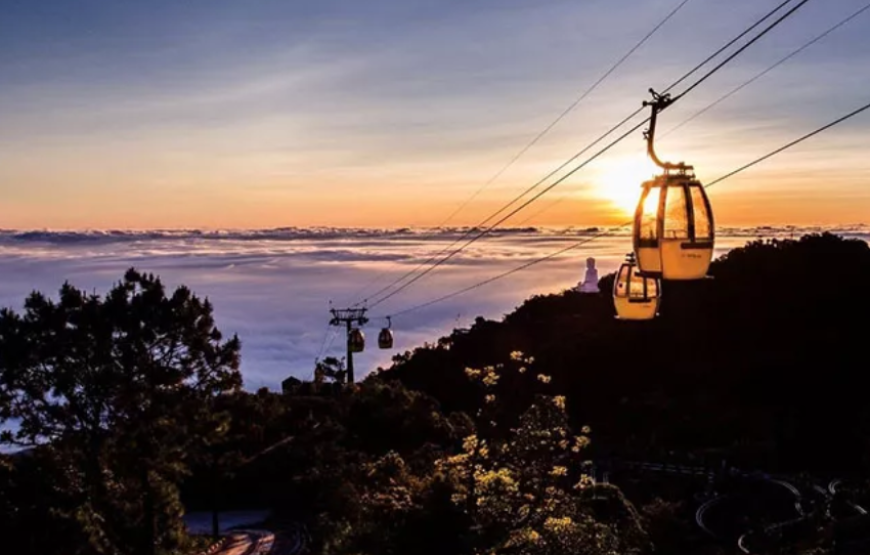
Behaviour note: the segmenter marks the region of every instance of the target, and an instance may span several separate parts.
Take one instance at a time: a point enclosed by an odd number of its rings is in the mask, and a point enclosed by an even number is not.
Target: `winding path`
[[[298,555],[302,553],[307,545],[307,536],[300,526],[287,534],[276,534],[270,531],[255,529],[235,530],[226,536],[224,544],[212,555]]]
[[[828,484],[828,489],[829,493],[833,496],[837,494],[837,489],[843,480],[835,479]],[[867,515],[868,511],[861,506],[849,501],[846,502],[861,515]]]
[[[219,550],[215,551],[215,555],[264,555],[270,553],[274,540],[274,536],[271,532],[260,530],[238,530],[226,536],[226,540]]]

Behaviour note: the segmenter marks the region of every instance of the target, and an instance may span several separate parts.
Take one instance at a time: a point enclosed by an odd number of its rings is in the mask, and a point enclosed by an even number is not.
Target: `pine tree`
[[[65,546],[65,552],[148,555],[173,548],[183,541],[182,513],[177,486],[194,454],[222,435],[228,423],[212,408],[216,397],[241,388],[239,341],[237,336],[225,341],[214,323],[212,305],[182,286],[168,296],[160,279],[131,269],[104,297],[84,292],[65,282],[56,302],[36,291],[26,299],[22,314],[8,309],[0,310],[0,402],[0,421],[13,420],[18,428],[2,432],[3,444],[36,447],[60,463],[49,479],[75,503],[67,515],[88,539],[85,546]]]

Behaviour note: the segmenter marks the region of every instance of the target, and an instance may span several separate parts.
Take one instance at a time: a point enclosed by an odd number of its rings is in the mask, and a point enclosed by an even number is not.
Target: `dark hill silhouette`
[[[870,249],[865,242],[822,233],[795,240],[756,241],[734,250],[712,263],[709,280],[665,283],[660,319],[646,323],[616,321],[610,296],[613,274],[600,280],[601,294],[591,295],[573,292],[533,297],[499,322],[478,318],[470,330],[460,330],[432,345],[395,358],[393,367],[379,372],[376,378],[397,379],[409,387],[433,395],[446,411],[463,410],[472,413],[477,401],[464,375],[464,367],[497,363],[515,348],[535,357],[537,370],[552,375],[555,392],[566,395],[574,424],[592,424],[595,450],[599,456],[685,458],[717,465],[723,458],[736,465],[778,471],[805,470],[841,472],[858,469],[870,459],[870,410],[863,385],[868,365],[870,294]],[[532,376],[508,371],[500,383],[501,393],[512,401],[504,417],[519,413],[537,389]]]

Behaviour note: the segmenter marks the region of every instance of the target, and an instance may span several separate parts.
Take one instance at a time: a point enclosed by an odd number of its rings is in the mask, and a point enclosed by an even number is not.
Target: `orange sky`
[[[639,0],[627,11],[615,5],[558,2],[443,5],[434,16],[421,5],[372,0],[377,14],[350,5],[325,5],[308,12],[296,6],[243,6],[219,1],[223,8],[189,13],[168,2],[152,13],[106,6],[93,14],[71,10],[59,1],[51,12],[24,5],[0,9],[12,30],[0,38],[0,87],[0,188],[4,209],[1,227],[14,229],[149,228],[256,228],[290,226],[429,226],[441,224],[667,12],[661,1]],[[693,163],[702,181],[709,181],[865,103],[870,89],[868,12],[672,134],[666,132],[855,11],[863,1],[844,0],[836,5],[808,3],[794,18],[662,115],[659,150],[663,158]],[[648,86],[663,87],[771,7],[762,2],[743,0],[720,4],[691,2],[652,40],[449,223],[474,225],[560,164],[647,99]],[[710,190],[719,225],[841,224],[870,221],[868,144],[870,116],[861,116]],[[506,224],[594,226],[625,222],[642,179],[649,176],[640,130]],[[602,31],[619,22],[625,36]]]

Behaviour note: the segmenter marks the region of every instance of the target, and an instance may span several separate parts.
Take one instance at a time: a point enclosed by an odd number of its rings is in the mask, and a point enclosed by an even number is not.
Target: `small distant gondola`
[[[639,273],[634,254],[630,252],[618,271],[613,286],[613,298],[618,320],[651,320],[657,316],[661,295],[660,280]]]
[[[389,349],[393,348],[394,339],[393,334],[391,330],[391,322],[390,317],[387,317],[387,321],[388,323],[387,327],[381,329],[378,338],[378,344],[380,349]]]
[[[364,351],[365,347],[365,337],[362,331],[358,328],[354,328],[350,330],[348,337],[348,344],[351,352],[355,353],[359,353]]]

